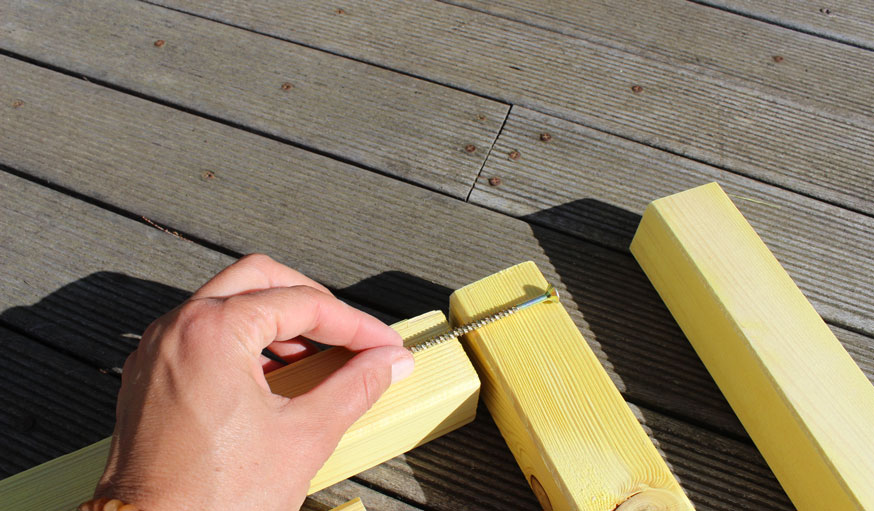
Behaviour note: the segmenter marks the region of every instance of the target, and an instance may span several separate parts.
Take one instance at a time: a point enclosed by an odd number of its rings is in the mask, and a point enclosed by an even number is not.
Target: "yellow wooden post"
[[[356,498],[329,510],[332,511],[366,511],[366,509],[362,502],[360,498]]]
[[[689,510],[693,507],[561,303],[545,303],[528,308],[466,335],[463,341],[482,379],[482,397],[542,506],[548,510],[624,511],[645,510]],[[534,263],[529,262],[513,267],[456,291],[450,298],[450,311],[454,323],[467,323],[543,293],[548,284]]]
[[[344,435],[335,451],[312,481],[309,494],[324,488],[470,422],[475,418],[479,387],[477,375],[458,341],[453,340],[432,348],[415,353],[416,368],[410,377],[393,385]],[[21,511],[68,511],[90,498],[105,464],[111,442],[108,438],[73,453],[66,455],[0,481],[0,508]],[[352,356],[350,352],[340,349],[329,349],[268,374],[267,380],[274,392],[290,397],[301,394],[312,388]],[[393,325],[409,346],[449,330],[445,317],[439,312],[433,312]]]
[[[647,208],[630,248],[710,372],[794,504],[802,511],[874,510],[874,388],[760,238],[716,182],[655,201]]]

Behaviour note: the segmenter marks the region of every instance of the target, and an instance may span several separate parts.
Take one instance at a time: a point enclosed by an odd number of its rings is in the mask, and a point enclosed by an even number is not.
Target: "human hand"
[[[209,509],[298,510],[305,497],[310,481],[335,448],[344,432],[367,410],[392,383],[411,374],[414,361],[397,333],[379,321],[338,301],[323,286],[263,255],[248,256],[222,271],[183,304],[151,324],[124,365],[110,456],[94,496],[121,499],[146,511]],[[309,393],[290,399],[271,393],[263,373],[275,365],[260,353],[266,346],[289,362],[316,351],[302,336],[322,343],[343,346],[360,353]]]

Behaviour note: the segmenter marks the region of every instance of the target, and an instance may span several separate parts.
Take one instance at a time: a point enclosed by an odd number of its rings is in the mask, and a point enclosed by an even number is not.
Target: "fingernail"
[[[414,366],[414,361],[412,355],[408,353],[406,353],[393,361],[391,371],[391,383],[393,384],[406,378],[413,372]]]

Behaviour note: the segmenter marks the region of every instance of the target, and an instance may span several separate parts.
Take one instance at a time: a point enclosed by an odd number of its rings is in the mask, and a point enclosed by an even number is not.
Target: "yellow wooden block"
[[[329,511],[366,511],[366,509],[362,502],[360,498],[356,498],[352,500],[334,508]]]
[[[689,510],[693,507],[561,303],[543,303],[529,308],[466,335],[463,341],[482,379],[482,397],[544,509],[600,511],[665,510]],[[535,264],[530,262],[516,266],[458,290],[450,298],[450,311],[454,323],[466,323],[544,293],[548,284]]]
[[[874,510],[874,388],[760,238],[715,182],[653,202],[647,209],[630,248],[709,371],[795,505],[802,511]]]
[[[472,421],[475,417],[479,388],[479,380],[474,369],[458,341],[454,340],[449,342],[415,353],[416,368],[410,377],[392,386],[365,415],[355,422],[343,437],[334,452],[311,482],[310,494],[369,468]],[[302,394],[345,363],[353,354],[345,350],[327,350],[271,373],[267,378],[274,393],[290,396]],[[394,325],[404,338],[408,346],[449,330],[443,313],[434,312]]]
[[[347,431],[334,452],[312,481],[309,493],[317,491],[468,423],[475,418],[480,380],[458,341],[453,341],[415,353],[416,368],[411,376],[395,384]],[[108,438],[73,453],[66,455],[0,481],[0,508],[21,511],[68,511],[90,498],[105,465],[110,443]],[[329,349],[268,374],[267,379],[273,392],[290,397],[306,392],[349,359],[353,354],[343,349]],[[393,325],[408,346],[447,331],[449,327],[442,313],[433,312]]]

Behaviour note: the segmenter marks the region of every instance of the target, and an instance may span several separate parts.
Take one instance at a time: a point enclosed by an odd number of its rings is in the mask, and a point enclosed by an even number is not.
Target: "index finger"
[[[253,354],[258,354],[272,342],[302,336],[321,343],[344,347],[356,351],[387,345],[402,346],[403,341],[400,335],[390,327],[369,314],[354,308],[332,296],[308,286],[296,286],[284,288],[275,288],[229,297],[222,303],[222,313],[225,319],[232,324],[244,326],[244,340]]]
[[[251,254],[243,257],[220,272],[197,290],[191,298],[215,297],[220,298],[265,289],[279,287],[308,286],[330,295],[330,291],[325,287],[299,272],[263,254]]]

